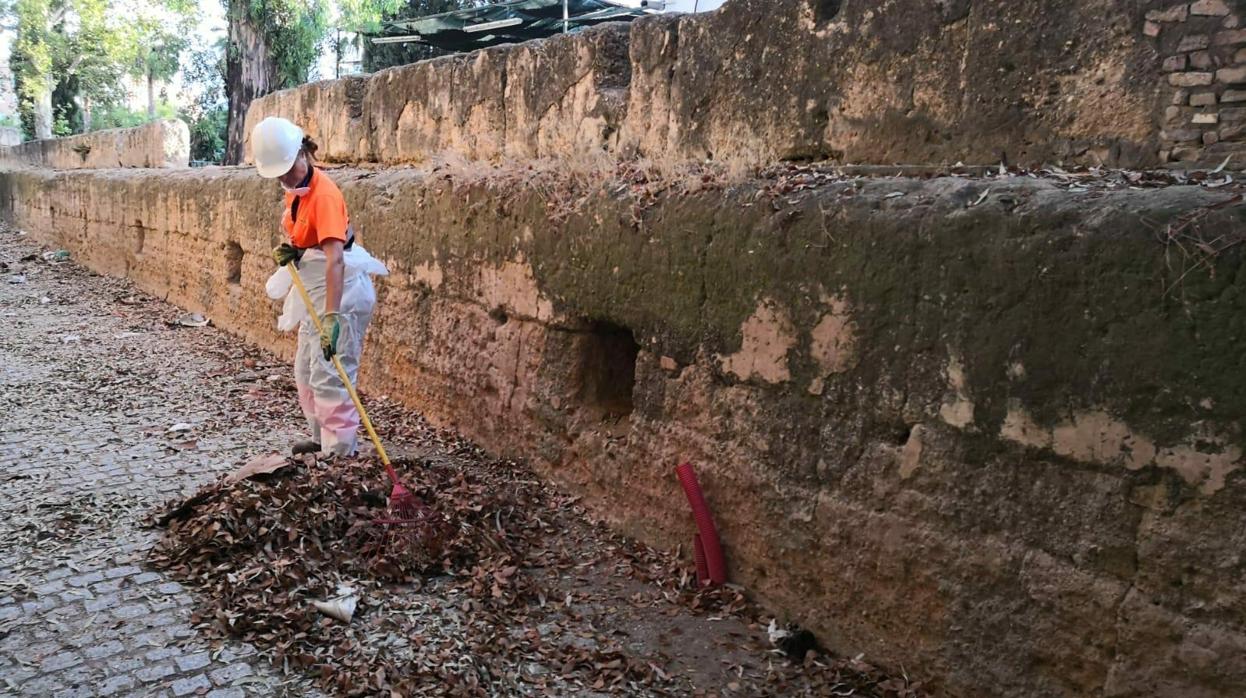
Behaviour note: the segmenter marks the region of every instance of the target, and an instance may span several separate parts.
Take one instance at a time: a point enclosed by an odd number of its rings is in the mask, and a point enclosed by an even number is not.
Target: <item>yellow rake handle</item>
[[[392,478],[396,478],[389,459],[357,393],[354,388],[336,353],[332,358],[332,362],[339,374],[340,378],[360,415],[368,435]],[[321,320],[293,262],[289,262],[286,266],[304,302],[318,333],[323,337],[324,333]]]

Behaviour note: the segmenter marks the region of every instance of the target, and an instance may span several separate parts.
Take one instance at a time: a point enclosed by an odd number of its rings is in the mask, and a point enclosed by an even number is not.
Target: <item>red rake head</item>
[[[418,522],[428,517],[431,513],[426,505],[402,484],[395,482],[388,501],[387,513],[389,518],[398,521]]]
[[[400,557],[423,554],[436,554],[442,545],[444,523],[439,515],[420,498],[400,484],[395,483],[388,502],[386,517],[374,519],[374,523],[384,528],[384,547],[389,554]]]

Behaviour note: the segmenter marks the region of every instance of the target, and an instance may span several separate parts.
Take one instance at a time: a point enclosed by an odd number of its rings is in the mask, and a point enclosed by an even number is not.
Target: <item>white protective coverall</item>
[[[282,267],[267,281],[266,290],[271,299],[285,298],[282,313],[278,320],[278,330],[285,331],[299,328],[294,371],[300,406],[309,424],[313,441],[321,444],[322,451],[339,455],[352,455],[356,452],[360,418],[332,362],[324,359],[317,331],[287,269]],[[365,331],[377,300],[370,275],[388,275],[386,267],[357,242],[343,252],[344,270],[341,302],[339,308],[341,327],[337,347],[337,355],[352,384],[356,382]],[[325,306],[326,257],[319,248],[305,250],[297,265],[300,276],[318,312],[322,313]]]

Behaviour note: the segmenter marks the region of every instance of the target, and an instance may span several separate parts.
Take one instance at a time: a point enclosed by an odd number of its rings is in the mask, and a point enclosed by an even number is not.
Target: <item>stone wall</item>
[[[899,0],[883,3],[855,0],[732,0],[717,11],[697,15],[652,17],[572,35],[423,62],[370,75],[309,85],[256,100],[248,116],[250,127],[269,114],[292,118],[329,144],[328,157],[337,162],[411,163],[439,157],[485,159],[576,156],[591,153],[664,159],[714,159],[748,165],[782,159],[828,159],[858,164],[1000,163],[1035,165],[1049,162],[1142,166],[1201,157],[1204,130],[1221,142],[1238,140],[1234,113],[1219,114],[1225,128],[1212,128],[1208,92],[1232,103],[1238,50],[1246,45],[1246,28],[1235,28],[1239,13],[1223,0],[1176,4],[1172,0],[994,3],[959,0]]]
[[[183,168],[189,166],[189,129],[184,122],[175,119],[154,122],[134,128],[104,130],[71,137],[31,141],[17,145],[0,148],[0,163],[11,165],[25,165],[57,169],[153,168]]]
[[[615,143],[627,99],[627,27],[615,25],[598,28],[572,38],[565,37],[445,57],[379,72],[375,75],[320,82],[266,96],[252,103],[247,116],[247,162],[251,162],[249,133],[266,116],[279,115],[296,121],[325,148],[318,155],[331,162],[375,161],[393,164],[420,161],[446,153],[469,159],[552,157],[598,151]]]
[[[1241,3],[1224,0],[1199,0],[1191,3],[1168,3],[1147,13],[1144,33],[1155,40],[1163,60],[1162,67],[1167,76],[1168,105],[1165,109],[1161,159],[1186,162],[1211,160],[1246,153],[1246,27],[1243,20],[1246,10]]]
[[[1246,375],[1239,369],[1246,296],[1243,247],[1230,245],[1204,267],[1157,241],[1163,225],[1192,220],[1184,234],[1219,245],[1241,236],[1242,208],[1204,209],[1229,197],[1223,189],[1101,190],[1078,193],[1035,179],[854,180],[809,187],[762,181],[723,187],[697,178],[665,183],[590,173],[445,169],[336,172],[364,242],[390,266],[364,356],[364,388],[381,389],[499,453],[526,457],[624,531],[662,545],[688,544],[693,526],[672,471],[684,459],[696,463],[723,534],[733,578],[780,613],[814,629],[826,645],[932,681],[941,695],[958,696],[1238,696],[1246,680],[1246,480],[1242,468]],[[11,221],[100,272],[128,276],[148,291],[205,314],[225,330],[288,354],[291,341],[274,333],[274,304],[261,302],[280,205],[279,188],[245,171],[209,168],[191,171],[0,172],[0,210]]]

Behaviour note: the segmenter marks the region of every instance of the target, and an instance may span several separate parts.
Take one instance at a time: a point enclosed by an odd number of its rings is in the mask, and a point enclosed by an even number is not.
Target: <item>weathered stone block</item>
[[[264,118],[270,116],[284,117],[297,123],[320,146],[316,156],[326,162],[353,162],[371,160],[372,156],[368,135],[369,123],[365,115],[363,97],[367,81],[365,77],[353,76],[346,78],[316,82],[293,89],[280,91],[257,99],[247,113],[244,146],[246,162],[252,162],[250,132]]]
[[[1229,84],[1235,84],[1246,83],[1246,66],[1235,66],[1221,69],[1216,72],[1216,78],[1218,82]]]
[[[1189,104],[1194,107],[1198,107],[1211,106],[1217,104],[1217,97],[1215,92],[1201,92],[1191,95]]]
[[[1218,124],[1219,118],[1218,114],[1212,113],[1200,113],[1194,115],[1192,119],[1192,123],[1198,125]]]
[[[1224,16],[1229,14],[1231,9],[1224,0],[1198,0],[1191,4],[1189,10],[1191,15],[1202,16]]]
[[[1162,70],[1166,72],[1176,72],[1185,70],[1188,64],[1188,60],[1185,54],[1168,57],[1164,60],[1162,66]]]
[[[0,163],[15,163],[62,169],[139,168],[183,168],[189,165],[189,128],[180,119],[153,122],[140,127],[99,131],[72,137],[33,141],[10,147],[0,147]]]
[[[1181,147],[1172,149],[1170,156],[1170,161],[1185,162],[1195,162],[1199,160],[1202,154],[1200,148],[1188,147]],[[1201,141],[1201,137],[1197,140]]]
[[[1222,121],[1231,122],[1235,122],[1246,121],[1246,107],[1238,107],[1234,108],[1227,108],[1223,109],[1218,113]]]
[[[1189,12],[1189,6],[1186,4],[1180,4],[1164,10],[1151,10],[1146,13],[1146,19],[1155,22],[1183,22],[1187,19]]]
[[[1220,97],[1220,101],[1226,103],[1233,103],[1246,101],[1246,90],[1226,90]]]
[[[1207,70],[1216,66],[1210,51],[1198,51],[1189,55],[1189,64],[1192,68],[1200,70]]]
[[[1174,142],[1191,142],[1201,140],[1201,131],[1193,129],[1172,129],[1163,131],[1160,135],[1163,140]]]
[[[1182,37],[1176,49],[1177,53],[1186,53],[1205,49],[1209,47],[1210,43],[1210,37],[1202,34],[1195,34]]]
[[[1214,43],[1219,46],[1233,45],[1246,43],[1246,30],[1241,29],[1218,32],[1214,38]]]
[[[1211,85],[1213,82],[1213,74],[1209,72],[1186,72],[1184,73],[1174,73],[1169,75],[1169,83],[1174,86],[1181,87],[1194,87]]]

